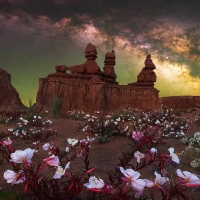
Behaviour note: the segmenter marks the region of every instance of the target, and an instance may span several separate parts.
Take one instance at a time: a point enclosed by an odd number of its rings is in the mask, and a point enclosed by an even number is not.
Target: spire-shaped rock
[[[144,63],[145,65],[142,70],[137,77],[137,82],[147,83],[147,84],[149,83],[150,85],[154,85],[154,82],[156,82],[156,75],[154,71],[152,70],[156,69],[156,68],[154,64],[151,59],[151,55],[150,54],[148,55],[147,56]]]
[[[105,64],[103,70],[104,68],[103,74],[104,72],[104,75],[110,78],[116,79],[117,77],[116,73],[115,75],[114,65],[116,64],[115,60],[116,56],[115,58],[115,52],[113,49],[112,52],[110,52],[106,53],[104,63]]]

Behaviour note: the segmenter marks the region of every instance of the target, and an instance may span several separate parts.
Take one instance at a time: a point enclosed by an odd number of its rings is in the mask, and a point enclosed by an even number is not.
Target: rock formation
[[[155,66],[148,55],[145,62],[145,66],[138,78],[138,82],[127,85],[119,85],[116,81],[116,76],[114,68],[115,62],[115,55],[114,51],[106,53],[104,62],[103,73],[95,61],[97,57],[97,52],[95,46],[90,43],[87,46],[85,50],[85,56],[87,60],[85,63],[78,65],[67,67],[64,65],[56,65],[56,72],[49,75],[45,78],[39,78],[39,88],[36,100],[36,111],[39,112],[45,107],[50,105],[53,98],[61,98],[61,103],[60,108],[61,114],[65,116],[70,110],[81,110],[88,112],[100,111],[104,113],[106,112],[115,111],[118,109],[133,108],[148,110],[156,108],[158,105],[159,99],[158,95],[159,91],[153,87],[153,84],[156,80],[156,76],[153,70]],[[65,73],[68,69],[71,73]]]
[[[149,56],[148,54],[144,63],[145,65],[137,77],[137,82],[135,83],[131,83],[136,86],[141,86],[152,87],[154,86],[154,82],[156,82],[156,75],[154,71],[153,70],[157,68],[155,66],[151,59],[151,55],[149,53]]]
[[[103,72],[105,76],[112,78],[115,80],[117,77],[116,73],[115,75],[114,65],[116,64],[115,61],[115,57],[114,50],[111,51],[113,52],[109,52],[105,55],[105,59],[104,64],[105,64],[103,70],[104,70]]]
[[[164,97],[160,98],[160,104],[162,104],[166,106],[167,106],[168,109],[178,110],[179,109],[184,109],[186,110],[190,108],[200,108],[200,96],[171,96],[169,97]]]
[[[11,75],[6,71],[1,68],[0,69],[0,113],[1,115],[12,116],[16,116],[27,111],[27,109],[22,103],[19,97],[19,95],[15,88],[12,86],[11,81]]]

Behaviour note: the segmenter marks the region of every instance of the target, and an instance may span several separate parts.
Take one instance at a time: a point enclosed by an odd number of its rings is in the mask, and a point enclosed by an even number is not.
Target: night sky
[[[63,64],[69,66],[84,63],[86,59],[84,53],[86,45],[91,42],[96,47],[98,54],[96,61],[103,70],[105,54],[113,49],[116,54],[116,63],[115,68],[118,84],[128,84],[137,80],[137,75],[144,66],[144,60],[149,52],[156,67],[157,81],[154,86],[160,91],[160,97],[164,96],[187,95],[200,95],[200,0],[88,0],[0,0],[0,67],[9,72],[12,78],[12,84],[17,90],[23,103],[28,106],[29,99],[34,103],[36,99],[36,95],[38,88],[39,78],[44,78],[49,74],[55,72],[55,65]]]

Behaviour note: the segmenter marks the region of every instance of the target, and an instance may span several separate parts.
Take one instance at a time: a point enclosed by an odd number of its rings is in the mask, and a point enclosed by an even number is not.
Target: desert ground
[[[128,137],[118,136],[113,136],[110,142],[100,143],[93,141],[90,145],[90,166],[94,168],[93,175],[97,176],[101,178],[105,181],[109,181],[107,173],[113,170],[115,166],[119,163],[119,158],[122,157],[122,152],[127,151],[130,147],[130,140]],[[96,136],[85,132],[83,130],[85,124],[85,120],[74,120],[69,117],[63,118],[54,118],[48,115],[43,117],[43,120],[51,120],[52,124],[47,127],[57,131],[57,134],[54,134],[48,137],[46,140],[40,141],[40,146],[37,154],[37,158],[45,158],[46,154],[42,150],[42,145],[46,143],[50,143],[53,141],[60,149],[60,150],[64,151],[67,145],[67,139],[72,138],[80,140],[89,137],[91,138]],[[10,123],[6,124],[0,124],[0,132],[2,140],[5,140],[8,136],[12,139],[12,144],[16,150],[23,150],[29,147],[33,147],[33,139],[27,139],[13,138],[11,134],[10,137],[7,129],[16,127],[14,123]],[[187,145],[182,143],[180,138],[164,138],[164,144],[159,144],[156,148],[165,152],[167,152],[167,149],[173,146],[178,156],[181,151],[184,151]],[[185,134],[187,137],[193,136],[195,132],[200,132],[200,126],[198,122],[194,122],[195,116],[200,115],[200,110],[197,109],[192,111],[182,112],[180,117],[184,119],[188,119],[192,121],[191,125],[189,129]],[[181,170],[186,170],[198,175],[200,174],[200,167],[195,168],[191,167],[190,163],[191,159],[186,156],[180,156],[180,166]],[[6,183],[6,181],[3,177],[5,170],[12,168],[5,162],[1,163],[0,176],[0,183],[1,191],[5,191],[9,188],[11,188],[11,184]],[[68,171],[70,173],[78,173],[81,169],[82,162],[80,159],[71,163]],[[188,191],[190,199],[199,199],[199,194],[200,194],[198,189],[192,189]],[[144,169],[142,172],[142,177],[150,177],[150,173],[149,169]],[[130,122],[128,121],[123,123],[128,126],[131,126]],[[83,190],[86,190],[85,186]]]

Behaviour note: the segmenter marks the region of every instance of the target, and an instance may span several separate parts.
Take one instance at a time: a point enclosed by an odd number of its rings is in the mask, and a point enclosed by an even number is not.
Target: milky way
[[[200,17],[200,2],[195,0],[191,1],[185,0],[125,0],[121,1],[107,0],[93,0],[89,1],[81,0],[12,0],[0,0],[0,67],[11,73],[13,86],[17,89],[23,102],[27,105],[29,99],[34,103],[38,87],[38,79],[44,77],[51,73],[55,72],[55,65],[62,64],[69,66],[79,64],[85,62],[84,52],[86,45],[90,42],[96,46],[98,54],[97,63],[103,69],[104,56],[108,51],[115,50],[116,56],[116,64],[115,68],[118,84],[128,84],[137,80],[137,75],[144,66],[144,62],[146,55],[150,53],[153,61],[156,66],[157,81],[155,86],[160,92],[160,96],[191,95],[200,95],[200,25],[199,21]]]

